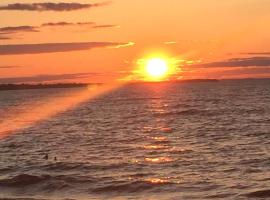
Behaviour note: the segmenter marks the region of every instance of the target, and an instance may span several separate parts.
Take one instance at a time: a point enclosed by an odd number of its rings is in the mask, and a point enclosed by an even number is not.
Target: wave
[[[166,185],[172,185],[176,183],[169,182],[165,182],[159,181],[153,182],[149,181],[145,180],[147,181],[135,181],[127,183],[113,183],[109,185],[93,189],[92,192],[97,193],[135,193],[147,191]]]
[[[247,197],[256,198],[266,198],[270,197],[270,189],[266,189],[268,190],[260,190],[248,193],[249,194],[246,194]]]
[[[46,200],[48,199],[40,198],[32,198],[26,197],[28,198],[14,197],[6,197],[4,198],[0,197],[0,200]],[[73,199],[68,199],[71,200]]]
[[[58,163],[53,163],[45,165],[44,164],[41,168],[44,170],[49,171],[54,171],[52,172],[59,171],[61,172],[66,171],[78,171],[80,172],[85,171],[90,172],[88,171],[105,170],[116,169],[122,167],[128,166],[130,164],[127,162],[114,163],[102,164],[95,164],[77,163],[72,163],[60,162],[56,162]]]
[[[129,98],[121,98],[115,99],[118,103],[129,102],[139,101],[152,100],[158,100],[162,98],[159,97],[133,97]]]
[[[215,113],[211,113],[214,111],[207,110],[191,109],[186,109],[188,110],[178,111],[162,112],[153,113],[154,116],[157,117],[164,117],[171,116],[188,115],[208,115],[208,116],[212,114],[217,114]]]
[[[21,174],[12,178],[6,179],[4,179],[0,180],[0,186],[11,187],[17,187],[30,185],[35,184],[37,184],[43,181],[49,180],[52,177],[49,175],[36,176],[32,175],[25,174]]]
[[[36,188],[39,184],[39,186],[43,186],[40,189],[47,191],[59,190],[60,189],[66,188],[72,185],[73,184],[88,184],[93,183],[97,181],[95,178],[87,176],[65,175],[54,175],[56,176],[44,174],[46,175],[37,175],[22,174],[9,178],[8,178],[0,180],[0,187],[19,188],[30,186],[34,185]]]

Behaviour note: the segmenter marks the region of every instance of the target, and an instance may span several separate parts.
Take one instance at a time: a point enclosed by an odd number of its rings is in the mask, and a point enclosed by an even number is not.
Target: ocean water
[[[76,91],[85,89],[53,89],[10,91],[0,91],[0,123],[4,124],[5,120],[9,120],[9,125],[14,127],[0,139],[0,199],[130,199],[176,199],[265,199],[270,198],[270,80],[236,80],[204,83],[151,83],[126,85],[95,98],[87,100],[55,115],[49,115],[45,118],[34,123],[28,122],[16,128],[17,124],[21,121],[32,119],[20,113],[32,112],[33,117],[40,114],[33,108],[45,103],[49,99],[76,95]],[[57,102],[54,109],[62,103]],[[7,127],[0,127],[3,131]],[[37,111],[43,113],[42,109]]]

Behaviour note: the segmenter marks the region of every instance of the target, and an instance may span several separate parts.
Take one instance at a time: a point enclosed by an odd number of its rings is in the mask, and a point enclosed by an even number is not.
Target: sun
[[[151,78],[155,79],[159,79],[164,77],[168,74],[169,68],[168,62],[164,59],[158,58],[150,58],[146,63],[146,67],[145,65],[147,75]]]
[[[179,66],[179,58],[177,57],[173,57],[168,54],[160,52],[156,52],[149,54],[142,57],[136,60],[136,67],[133,72],[133,74],[129,76],[127,80],[136,81],[154,82],[158,82],[169,81],[174,80],[181,71],[181,69]]]

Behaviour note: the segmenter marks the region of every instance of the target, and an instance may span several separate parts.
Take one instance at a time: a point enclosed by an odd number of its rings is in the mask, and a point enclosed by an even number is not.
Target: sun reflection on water
[[[148,182],[154,184],[162,184],[169,183],[169,181],[164,179],[158,178],[148,178],[143,181]]]
[[[144,159],[146,162],[153,163],[165,163],[172,162],[175,160],[173,158],[169,157],[156,157],[152,158],[148,157]]]
[[[167,137],[159,136],[160,137],[156,136],[158,137],[151,137],[153,140],[161,142],[164,141],[168,141],[168,138]]]
[[[146,145],[145,144],[144,149],[149,150],[160,150],[170,148],[168,146],[160,145]]]

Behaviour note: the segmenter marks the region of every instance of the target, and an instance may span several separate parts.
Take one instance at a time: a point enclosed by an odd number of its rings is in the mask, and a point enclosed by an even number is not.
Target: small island
[[[41,84],[0,84],[0,91],[3,90],[20,90],[37,89],[42,89],[59,88],[81,88],[86,87],[90,85],[96,85],[100,83],[95,84],[81,83],[61,83],[49,84],[45,84],[39,83]]]

